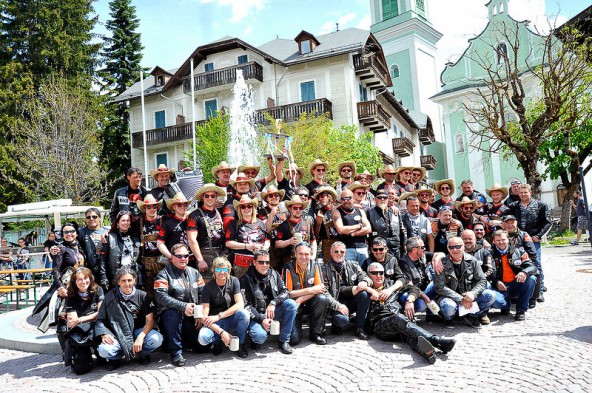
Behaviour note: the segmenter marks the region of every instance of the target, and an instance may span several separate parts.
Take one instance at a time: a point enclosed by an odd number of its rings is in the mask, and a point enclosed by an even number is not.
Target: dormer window
[[[306,54],[311,52],[311,45],[310,40],[304,40],[300,42],[300,53],[302,54]]]
[[[164,83],[164,75],[157,75],[156,77],[156,81],[155,85],[158,87],[163,85]]]
[[[298,34],[294,40],[298,43],[299,50],[299,54],[304,55],[313,52],[314,50],[320,43],[313,35],[303,30],[302,32]]]
[[[167,71],[157,66],[151,72],[151,74],[154,78],[153,82],[155,87],[161,87],[165,85],[170,80],[171,74]]]

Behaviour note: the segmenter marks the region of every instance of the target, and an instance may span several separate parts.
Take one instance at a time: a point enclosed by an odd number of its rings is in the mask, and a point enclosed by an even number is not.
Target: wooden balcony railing
[[[419,140],[423,145],[427,145],[431,144],[435,142],[435,135],[432,128],[428,127],[424,129],[420,129],[418,134]]]
[[[436,160],[434,156],[432,155],[422,155],[424,156],[420,156],[420,161],[421,167],[425,168],[427,170],[432,170],[436,168]]]
[[[292,122],[297,120],[303,112],[312,115],[320,115],[324,113],[328,113],[328,118],[332,120],[332,102],[325,98],[319,99],[274,107],[258,110],[255,115],[255,123],[268,125],[269,123],[264,114],[267,113],[275,119],[281,119],[285,122]]]
[[[146,132],[146,145],[151,146],[160,144],[186,140],[192,138],[192,134],[191,123],[185,123],[183,124],[148,130]],[[134,148],[143,149],[143,132],[136,132],[132,134],[132,147]],[[196,126],[206,122],[206,120],[202,120],[197,122],[196,121]]]
[[[375,89],[389,86],[389,74],[387,69],[381,64],[376,56],[353,55],[354,68],[356,73],[361,79],[366,80],[366,85],[372,89]]]
[[[257,62],[246,63],[194,75],[194,87],[196,91],[229,84],[234,84],[236,81],[236,73],[238,69],[242,70],[244,80],[255,79],[261,82],[263,81],[263,67]],[[183,79],[183,91],[187,94],[191,93],[191,77],[188,76]]]
[[[412,155],[415,145],[409,138],[403,137],[401,138],[393,138],[392,142],[393,144],[393,153],[394,153],[402,157],[406,157]]]
[[[368,127],[372,132],[387,132],[391,127],[391,121],[389,113],[386,110],[378,101],[374,100],[371,101],[357,102],[358,119],[363,125]]]

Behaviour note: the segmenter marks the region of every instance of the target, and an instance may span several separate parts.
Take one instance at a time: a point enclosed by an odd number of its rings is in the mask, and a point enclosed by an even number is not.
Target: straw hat
[[[341,173],[341,170],[345,167],[350,167],[352,170],[352,177],[355,177],[356,175],[356,169],[357,171],[356,165],[354,161],[345,161],[347,162],[343,162],[338,165],[338,173]]]
[[[245,174],[241,172],[239,172],[238,176],[233,180],[230,181],[231,185],[236,188],[236,184],[239,183],[247,182],[250,184],[250,188],[253,188],[255,184],[255,181],[256,180],[247,178]]]
[[[443,180],[436,181],[434,185],[434,188],[437,193],[440,193],[440,187],[445,184],[447,184],[449,185],[451,189],[451,193],[454,193],[455,189],[455,184],[454,180],[450,179],[441,179]]]
[[[336,191],[333,187],[329,186],[322,186],[317,189],[317,191],[314,196],[314,199],[316,199],[323,193],[329,193],[335,202],[338,198],[338,195]]]
[[[167,200],[166,203],[167,208],[171,211],[173,211],[172,206],[176,203],[189,203],[189,202],[183,193],[179,192],[172,198]]]
[[[285,190],[278,190],[278,188],[274,185],[269,185],[266,189],[266,191],[261,192],[261,199],[265,201],[268,195],[271,194],[278,193],[280,196],[280,201],[284,199],[285,194]]]
[[[405,192],[399,196],[399,201],[403,201],[407,199],[408,197],[412,196],[416,197],[416,196],[415,192]]]
[[[360,181],[356,181],[349,185],[349,187],[347,189],[353,192],[359,188],[364,188],[362,189],[367,190],[371,187],[368,185],[364,185],[359,182]]]
[[[231,174],[237,168],[235,167],[231,167],[226,161],[222,161],[219,165],[215,166],[211,169],[211,173],[214,178],[217,178],[217,175],[218,171],[222,170],[226,170],[226,169],[230,170]]]
[[[455,204],[455,209],[458,211],[460,211],[463,205],[472,204],[475,209],[477,206],[477,202],[476,200],[472,200],[465,196],[464,196],[461,201],[456,201]]]
[[[420,170],[422,174],[420,179],[419,180],[419,181],[423,180],[426,176],[427,170],[426,172],[426,168],[420,167],[413,167],[411,171]]]
[[[495,183],[492,187],[493,188],[486,189],[486,193],[491,197],[491,192],[494,191],[501,191],[504,195],[502,199],[507,198],[509,191],[508,187],[502,187],[499,183]]]
[[[304,168],[298,167],[299,166],[295,163],[291,163],[288,168],[284,168],[282,169],[285,176],[287,176],[291,171],[295,171],[299,173],[301,178],[304,176]]]
[[[402,172],[404,170],[408,170],[412,171],[414,168],[415,167],[407,166],[400,166],[395,169],[395,179],[398,180],[400,179],[400,172]]]
[[[156,181],[157,181],[157,176],[162,173],[169,173],[169,176],[173,174],[176,171],[173,169],[168,169],[166,165],[162,164],[160,164],[157,169],[154,169],[150,171],[150,174],[152,178]]]
[[[293,195],[291,199],[285,202],[286,207],[288,208],[293,205],[295,204],[299,204],[303,206],[304,210],[305,209],[308,207],[309,203],[309,201],[305,202],[302,201],[299,195]]]
[[[435,191],[432,188],[424,186],[421,186],[421,187],[415,190],[414,192],[416,196],[419,196],[419,194],[426,192],[430,193],[430,195],[434,195]]]
[[[148,194],[143,201],[140,200],[136,202],[138,208],[141,212],[145,213],[145,206],[148,205],[158,205],[158,209],[161,209],[162,205],[162,199],[161,201],[157,201],[155,197],[151,194]]]
[[[324,166],[326,172],[328,169],[328,162],[324,162],[319,159],[315,159],[312,163],[308,164],[308,171],[311,175],[315,176],[313,174],[313,169],[316,167],[321,165]]]
[[[258,200],[255,198],[252,199],[248,197],[248,195],[244,194],[246,195],[242,195],[240,200],[237,200],[233,201],[233,205],[236,211],[237,209],[238,211],[239,206],[251,204],[252,205],[254,209],[256,209],[258,205]]]
[[[360,173],[356,175],[356,180],[362,176],[369,176],[370,178],[370,183],[373,182],[376,177],[376,175],[372,174],[367,170],[366,170],[362,173]],[[351,186],[347,188],[351,189]]]
[[[194,199],[200,202],[203,196],[206,192],[215,192],[219,197],[223,197],[227,195],[227,191],[224,189],[212,183],[207,183],[200,188],[198,192],[194,195]]]
[[[252,169],[250,170],[255,170],[257,176],[260,170],[260,166],[249,163],[250,164],[240,165],[238,168],[238,173],[243,173],[247,170]]]
[[[396,171],[393,166],[393,165],[388,164],[384,169],[380,169],[378,173],[379,173],[379,176],[384,177],[384,174],[396,174]]]

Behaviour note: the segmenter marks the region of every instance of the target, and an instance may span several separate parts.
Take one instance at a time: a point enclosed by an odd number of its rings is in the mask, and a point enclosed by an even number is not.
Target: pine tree
[[[110,11],[110,17],[105,26],[111,33],[111,37],[105,38],[105,43],[102,55],[104,66],[99,73],[103,83],[103,90],[112,97],[122,93],[139,79],[141,68],[142,53],[141,36],[137,31],[140,25],[140,21],[136,16],[136,8],[131,5],[131,0],[113,0],[109,3]],[[108,179],[112,182],[111,192],[125,184],[123,174],[131,164],[130,154],[129,121],[129,115],[128,110],[124,103],[113,103],[108,109],[110,116],[106,122],[103,134],[103,153],[102,160],[109,173]]]

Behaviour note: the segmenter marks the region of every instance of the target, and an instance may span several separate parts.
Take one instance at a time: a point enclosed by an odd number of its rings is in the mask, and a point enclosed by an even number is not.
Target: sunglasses
[[[358,195],[364,195],[367,193],[364,191],[356,191],[355,194]]]
[[[205,194],[204,193],[203,198],[209,199],[212,199],[217,198],[217,194]]]
[[[474,228],[473,230],[476,232],[484,232],[485,230],[484,229],[480,229]]]
[[[256,175],[257,173],[257,171],[251,170],[243,172],[246,174],[244,175]]]
[[[442,186],[441,188],[440,186],[440,190],[450,190],[451,188],[450,187],[446,187]]]
[[[301,210],[303,210],[305,209],[301,206],[294,206],[289,209],[297,211]]]
[[[386,196],[377,196],[376,199],[382,200],[386,200],[389,198]]]
[[[384,276],[384,271],[373,271],[371,272],[367,272],[371,275],[374,276],[381,275],[379,276]]]
[[[316,169],[316,172],[323,173],[327,171],[324,169]]]
[[[183,202],[185,203],[175,203],[175,206],[180,207],[188,207],[189,205],[189,203],[187,202]]]
[[[157,205],[145,205],[145,209],[156,209],[154,210],[158,209],[158,206]]]
[[[341,172],[352,172],[352,170],[350,169],[342,169]]]
[[[345,196],[340,198],[344,201],[349,201],[353,198],[350,196]]]
[[[333,250],[335,251],[331,251],[332,253],[339,254],[345,254],[345,251]]]
[[[242,205],[240,206],[241,210],[253,209],[252,208],[252,206],[250,205]]]
[[[303,198],[307,198],[309,197],[308,194],[298,194],[299,197]]]
[[[462,245],[450,245],[449,244],[448,249],[455,250],[459,250],[464,246]]]
[[[87,221],[88,220],[91,220],[98,219],[98,216],[96,215],[92,215],[90,216],[86,216]]]
[[[225,267],[227,268],[215,268],[215,272],[218,273],[227,273],[229,270],[229,268]]]
[[[428,197],[431,195],[428,193],[422,193],[417,195],[419,196],[417,197]]]
[[[268,260],[264,261],[256,261],[257,264],[262,265],[270,265],[270,261]]]
[[[406,171],[404,172],[402,172],[402,174],[406,175],[410,175],[413,173]]]
[[[189,258],[189,254],[173,254],[173,256],[179,259],[187,259]]]
[[[372,251],[377,252],[382,252],[386,249],[384,248],[372,248]]]
[[[69,235],[77,233],[76,232],[76,230],[67,230],[63,231],[64,236],[65,235]]]
[[[417,246],[413,248],[418,248],[424,250],[426,249],[425,246]]]
[[[273,193],[275,194],[268,194],[267,197],[274,198],[279,198],[280,195],[277,193]]]

